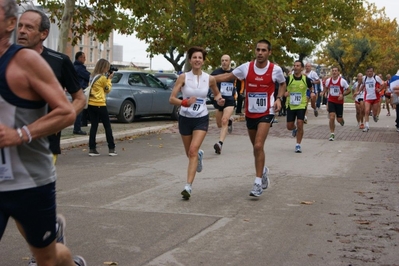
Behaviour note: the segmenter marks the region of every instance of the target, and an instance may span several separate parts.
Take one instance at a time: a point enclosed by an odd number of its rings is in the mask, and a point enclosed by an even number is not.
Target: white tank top
[[[208,93],[209,87],[209,79],[210,75],[202,71],[201,75],[194,75],[192,71],[185,73],[185,82],[181,89],[183,97],[183,99],[187,99],[193,96],[197,98],[197,102],[188,107],[181,106],[180,111],[180,115],[185,116],[183,117],[197,118],[205,116],[208,114],[206,103],[206,98]]]

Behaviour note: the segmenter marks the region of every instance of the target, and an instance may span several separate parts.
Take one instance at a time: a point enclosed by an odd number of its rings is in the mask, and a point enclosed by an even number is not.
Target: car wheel
[[[119,122],[128,123],[132,122],[134,119],[135,111],[135,107],[133,103],[129,100],[125,100],[122,104],[120,110],[119,114],[118,114],[117,118]]]
[[[180,106],[174,106],[173,111],[171,115],[172,120],[178,120],[179,116],[180,108]]]

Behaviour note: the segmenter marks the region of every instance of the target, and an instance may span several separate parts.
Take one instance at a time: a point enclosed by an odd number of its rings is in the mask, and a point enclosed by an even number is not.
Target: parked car
[[[142,72],[132,71],[119,71],[114,73],[112,80],[112,90],[107,96],[107,108],[110,115],[115,115],[120,122],[128,123],[133,121],[136,117],[149,116],[166,115],[171,117],[172,119],[177,120],[179,115],[179,107],[170,104],[169,99],[172,89],[167,86],[151,74]]]
[[[178,77],[178,75],[174,73],[170,73],[156,72],[158,73],[154,73],[155,78],[156,77],[169,87],[173,89],[173,87]]]

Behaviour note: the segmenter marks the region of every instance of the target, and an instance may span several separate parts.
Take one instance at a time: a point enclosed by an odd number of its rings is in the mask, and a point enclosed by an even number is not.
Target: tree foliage
[[[352,28],[357,10],[362,6],[362,0],[204,0],[100,0],[80,0],[76,2],[72,0],[37,0],[38,3],[50,11],[52,17],[57,19],[62,27],[62,40],[66,41],[66,34],[69,28],[73,35],[70,40],[73,46],[86,33],[92,34],[101,42],[107,40],[113,30],[126,35],[134,34],[149,45],[147,51],[150,56],[161,54],[173,65],[176,70],[181,70],[184,63],[186,50],[193,45],[198,45],[207,49],[208,53],[206,65],[214,67],[220,65],[220,57],[224,54],[229,54],[237,64],[253,59],[255,43],[260,39],[267,39],[271,41],[273,53],[270,59],[282,65],[291,64],[296,55],[306,57],[314,46],[322,41],[337,28]]]
[[[309,54],[309,50],[322,40],[337,26],[348,27],[353,24],[355,11],[361,4],[361,0],[246,0],[167,0],[163,1],[149,0],[145,2],[135,1],[132,6],[137,22],[136,27],[137,37],[149,44],[148,52],[152,54],[162,54],[179,71],[184,63],[184,53],[190,46],[197,45],[204,47],[209,51],[207,65],[214,67],[220,65],[220,57],[224,54],[229,54],[235,62],[241,63],[252,59],[254,55],[253,51],[256,41],[265,38],[270,40],[273,45],[272,60],[284,64],[291,64],[293,60],[292,54]],[[311,46],[304,51],[301,41],[306,39]]]
[[[57,21],[61,34],[59,43],[61,47],[59,49],[62,53],[66,46],[66,42],[70,42],[74,45],[86,34],[92,34],[94,38],[101,42],[108,40],[111,33],[115,30],[122,34],[134,34],[135,21],[130,10],[131,0],[80,0],[75,2],[74,0],[36,0],[37,3],[47,9],[53,22]],[[22,3],[26,3],[31,4],[31,0],[18,0]]]
[[[396,20],[390,20],[385,14],[385,9],[378,10],[374,4],[366,3],[365,7],[359,10],[356,19],[356,23],[354,27],[349,28],[339,28],[329,36],[326,43],[319,54],[319,63],[330,65],[339,65],[342,71],[343,76],[350,81],[359,72],[365,73],[367,66],[373,66],[376,72],[385,74],[390,73],[395,73],[399,64],[399,29]]]

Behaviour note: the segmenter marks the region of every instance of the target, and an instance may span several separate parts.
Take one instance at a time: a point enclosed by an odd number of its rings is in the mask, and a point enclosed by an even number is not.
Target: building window
[[[89,61],[92,62],[94,61],[93,56],[93,50],[91,47],[89,57]]]
[[[106,52],[106,60],[109,61],[110,61],[109,54],[110,56],[110,52],[108,49]]]

